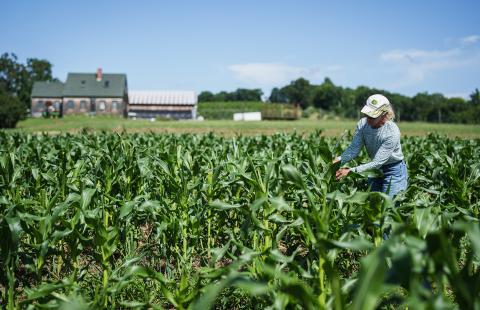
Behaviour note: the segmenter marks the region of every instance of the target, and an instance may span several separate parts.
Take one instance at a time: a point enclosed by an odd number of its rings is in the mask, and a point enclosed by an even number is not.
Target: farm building
[[[31,98],[32,102],[31,107],[32,116],[36,117],[40,117],[48,111],[51,113],[56,113],[57,115],[61,115],[63,98],[63,94],[64,84],[60,82],[35,82],[33,88]]]
[[[125,74],[103,74],[101,69],[98,69],[96,73],[69,73],[65,83],[55,82],[35,82],[33,88],[31,97],[32,101],[31,108],[32,116],[39,117],[48,111],[56,113],[60,115],[85,114],[95,115],[97,114],[126,116],[128,100],[127,79]]]
[[[128,116],[132,118],[155,118],[190,119],[196,119],[197,109],[197,97],[195,91],[130,91],[129,95]]]

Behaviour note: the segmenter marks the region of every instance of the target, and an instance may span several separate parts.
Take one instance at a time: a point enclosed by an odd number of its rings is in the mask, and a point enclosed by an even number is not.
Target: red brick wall
[[[41,117],[43,112],[46,110],[46,103],[50,101],[53,105],[55,102],[60,102],[61,105],[63,99],[59,98],[32,98],[31,101],[31,113],[33,117]]]
[[[96,98],[95,101],[96,107],[94,112],[98,115],[118,115],[122,116],[124,109],[124,104],[122,98]],[[91,98],[69,98],[65,97],[63,103],[63,115],[82,114],[86,114],[90,113],[91,109]],[[117,110],[112,109],[112,104],[115,100],[117,103]],[[81,103],[82,101],[86,101],[86,108],[82,110]],[[69,101],[73,101],[73,106],[70,108]],[[104,109],[100,109],[103,105]]]

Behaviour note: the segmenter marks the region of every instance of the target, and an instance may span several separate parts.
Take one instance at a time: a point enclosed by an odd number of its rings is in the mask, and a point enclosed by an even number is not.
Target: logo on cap
[[[375,99],[374,98],[371,102],[373,105],[377,105],[378,101]]]

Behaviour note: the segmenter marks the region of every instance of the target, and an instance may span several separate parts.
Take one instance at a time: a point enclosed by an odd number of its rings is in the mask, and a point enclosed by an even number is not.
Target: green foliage
[[[345,147],[349,139],[326,139],[317,132],[309,135],[291,134],[226,138],[211,134],[201,135],[98,133],[35,135],[0,131],[0,251],[0,305],[6,309],[27,308],[103,309],[124,308],[230,309],[235,308],[306,309],[447,308],[474,309],[480,307],[480,231],[478,225],[480,206],[480,140],[449,139],[435,135],[402,139],[410,178],[409,188],[393,200],[383,193],[369,193],[364,175],[353,174],[339,182],[334,179],[338,165],[331,165],[331,159]],[[358,161],[367,160],[364,153]]]
[[[208,91],[202,91],[198,96],[198,101],[199,103],[204,102],[209,102],[214,101],[214,96],[212,92]]]
[[[311,105],[312,101],[312,91],[311,86],[309,81],[303,78],[299,78],[283,88],[282,87],[282,91],[287,97],[289,103],[297,104],[301,106],[299,107],[305,108]]]
[[[480,105],[480,93],[477,87],[474,92],[470,95],[470,100],[472,104],[477,106]]]
[[[24,105],[15,97],[9,95],[0,91],[0,128],[15,128],[18,121],[24,119],[26,111]]]
[[[470,100],[459,98],[447,98],[441,94],[418,93],[415,97],[410,97],[380,89],[371,88],[364,86],[359,86],[355,89],[343,88],[335,85],[329,78],[325,78],[322,84],[318,85],[311,84],[308,80],[300,78],[281,88],[273,88],[269,98],[269,102],[282,102],[299,103],[303,109],[313,106],[327,112],[335,113],[339,116],[350,118],[357,118],[361,116],[360,111],[369,96],[376,93],[381,93],[388,97],[394,108],[397,120],[434,122],[443,123],[461,123],[478,124],[480,119],[480,96],[477,88],[470,96]]]
[[[341,97],[341,89],[335,86],[330,79],[326,78],[322,84],[314,88],[313,105],[318,108],[326,110],[331,110],[335,109],[335,107],[339,106]]]
[[[275,88],[272,89],[271,94],[269,98],[269,102],[276,103],[287,103],[288,101],[288,96],[285,91],[285,88],[279,89],[275,87]]]
[[[298,111],[294,106],[289,104],[265,103],[258,101],[246,101],[242,102],[236,101],[230,102],[203,102],[198,104],[198,114],[209,120],[218,120],[222,119],[227,120],[233,120],[233,113],[250,112],[261,112],[264,119],[295,119],[299,118]]]
[[[52,77],[52,65],[46,60],[32,58],[28,58],[25,64],[19,63],[16,55],[5,53],[0,58],[0,92],[4,92],[18,98],[18,99],[27,109],[30,108],[31,99],[30,98],[33,85],[35,81],[52,81],[57,80]]]
[[[265,103],[258,101],[234,101],[230,102],[202,102],[198,104],[198,114],[202,116],[206,119],[226,119],[233,120],[233,113],[246,112],[259,112],[264,107]]]
[[[228,92],[222,91],[216,94],[214,94],[208,91],[204,91],[199,94],[198,98],[198,102],[213,102],[236,101],[261,101],[261,97],[264,93],[259,89],[246,89],[240,88],[232,92]]]

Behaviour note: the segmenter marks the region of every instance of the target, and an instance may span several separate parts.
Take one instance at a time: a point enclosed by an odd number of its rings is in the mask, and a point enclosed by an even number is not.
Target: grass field
[[[28,132],[49,132],[53,133],[64,132],[77,132],[85,128],[89,130],[102,131],[121,131],[125,130],[129,132],[147,132],[200,133],[212,132],[223,135],[232,135],[241,134],[245,135],[268,134],[279,132],[295,132],[307,133],[321,129],[324,136],[336,136],[346,130],[354,131],[356,120],[310,120],[304,119],[296,121],[272,121],[250,122],[236,122],[228,120],[188,121],[158,121],[152,122],[145,120],[132,120],[114,117],[104,117],[72,116],[61,119],[29,119],[19,122],[16,130]],[[446,124],[424,123],[415,122],[415,123],[400,122],[399,126],[403,136],[422,136],[432,132],[451,137],[472,138],[480,138],[480,125]]]

